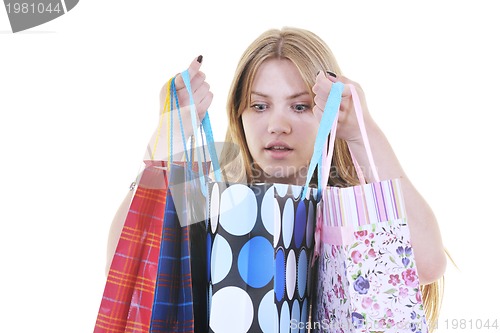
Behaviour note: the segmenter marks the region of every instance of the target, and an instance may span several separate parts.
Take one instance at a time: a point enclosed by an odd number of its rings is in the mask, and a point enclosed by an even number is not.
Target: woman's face
[[[306,179],[308,165],[312,155],[314,143],[319,124],[319,118],[313,114],[313,97],[310,93],[298,70],[292,62],[288,60],[271,59],[264,62],[258,69],[251,90],[250,106],[242,112],[242,122],[246,139],[250,152],[256,165],[252,166],[261,172],[259,181],[298,184],[303,185]]]

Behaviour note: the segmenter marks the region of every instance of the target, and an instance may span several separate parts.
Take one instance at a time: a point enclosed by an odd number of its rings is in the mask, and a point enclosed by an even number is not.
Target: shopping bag
[[[210,287],[210,311],[209,316],[210,332],[220,333],[229,332],[303,332],[310,327],[311,308],[315,276],[311,262],[314,251],[314,233],[316,221],[317,191],[314,187],[283,184],[232,184],[218,182],[210,184],[209,203],[209,220],[207,240]],[[336,95],[337,109],[340,104],[342,89],[337,89],[330,94]],[[312,175],[316,166],[311,164],[307,173]]]
[[[191,149],[185,148],[185,155],[187,162],[180,168],[175,163],[171,165],[164,220],[154,304],[151,322],[151,332],[206,332],[208,328],[208,278],[206,270],[206,228],[208,215],[206,210],[208,173],[212,162],[216,167],[215,177],[220,180],[220,170],[215,152],[214,141],[208,113],[203,120],[200,127],[201,133],[200,139],[206,139],[208,153],[212,161],[206,161],[205,146],[197,147],[195,143],[191,143]],[[188,73],[183,71],[182,76],[191,100],[192,96]],[[195,110],[191,102],[191,117],[195,120]],[[205,162],[199,163],[202,154]],[[198,164],[194,158],[198,152]]]
[[[210,308],[210,332],[222,333],[227,332],[289,332],[290,327],[303,325],[307,323],[310,314],[309,310],[311,303],[311,260],[314,248],[314,232],[316,213],[315,189],[283,184],[241,184],[211,183],[210,187],[209,204],[209,220],[207,240],[211,295]],[[306,193],[302,199],[302,191]]]
[[[167,193],[164,216],[155,292],[151,318],[150,332],[206,332],[208,327],[208,277],[206,273],[206,249],[204,245],[206,237],[206,215],[194,217],[187,217],[190,213],[190,203],[186,200],[182,202],[180,198],[175,201],[171,190],[172,184],[184,187],[182,198],[194,201],[198,207],[197,211],[206,207],[206,198],[201,194],[201,189],[196,187],[189,169],[186,165],[179,166],[174,164],[170,166],[169,179],[169,189]],[[189,219],[193,222],[183,226],[180,221]],[[197,168],[195,164],[192,170],[197,174]],[[177,195],[181,195],[180,190],[176,189]]]
[[[95,327],[94,332],[147,332],[154,295],[159,248],[167,185],[167,179],[165,171],[152,164],[145,168],[138,182],[108,274]]]
[[[218,166],[217,160],[207,161],[206,156],[195,161],[193,152],[198,151],[193,135],[188,148],[188,140],[183,138],[185,162],[174,162],[170,152],[168,161],[145,160],[146,167],[140,178],[112,261],[95,327],[94,332],[194,332],[196,327],[202,327],[205,332],[208,325],[208,280],[207,275],[198,273],[205,270],[205,247],[200,247],[198,240],[206,238],[206,213],[203,218],[200,214],[205,208],[207,175],[211,164]],[[207,144],[210,158],[216,159],[208,113],[200,127],[200,136],[207,135]],[[169,108],[168,116],[173,117],[174,101],[177,101],[173,78],[167,86],[168,91],[166,104]],[[197,128],[193,101],[187,71],[181,73],[191,99],[191,116],[193,120],[193,128]],[[190,205],[184,204],[188,196],[192,201]],[[172,143],[172,129],[169,125],[170,139]],[[215,175],[220,177],[220,169]],[[154,157],[155,149],[150,156]],[[162,117],[168,113],[163,111]],[[196,262],[191,262],[196,257]]]
[[[360,185],[342,188],[338,187],[326,186],[332,156],[337,119],[333,120],[328,148],[323,148],[322,153],[320,173],[321,182],[317,191],[321,197],[317,210],[317,225],[315,233],[316,245],[315,254],[318,260],[318,277],[313,314],[313,325],[317,332],[428,332],[419,284],[418,274],[413,253],[401,186],[398,179],[380,181],[374,163],[364,124],[359,98],[353,85],[348,85],[353,97],[356,113],[375,182],[366,183],[361,169],[353,156],[354,164],[360,180]],[[325,136],[318,133],[316,144],[325,147]],[[325,110],[331,114],[330,122],[338,110]]]

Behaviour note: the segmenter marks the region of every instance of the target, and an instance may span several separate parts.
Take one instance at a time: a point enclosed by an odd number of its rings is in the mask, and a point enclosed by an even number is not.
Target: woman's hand
[[[368,182],[378,181],[377,177],[373,177],[370,171],[371,166],[368,159],[359,128],[355,112],[353,99],[349,84],[354,86],[359,97],[366,129],[374,159],[375,167],[380,180],[400,178],[406,208],[407,218],[410,228],[411,239],[419,274],[420,285],[427,284],[437,280],[444,274],[447,260],[442,241],[438,224],[432,210],[425,200],[413,185],[406,175],[386,137],[372,119],[368,112],[365,97],[362,89],[358,84],[344,77],[336,77],[319,73],[312,91],[316,94],[314,101],[315,105],[313,111],[320,117],[323,113],[332,83],[340,81],[346,85],[343,91],[339,115],[339,119],[336,137],[347,141],[351,154],[356,158],[362,170],[367,170],[365,177]]]
[[[204,73],[200,69],[203,57],[198,55],[191,63],[188,69],[193,97],[198,119],[200,121],[203,119],[212,101],[213,97],[209,84],[205,81],[206,77]],[[175,84],[180,107],[183,112],[185,108],[189,113],[189,103],[190,105],[189,96],[187,90],[181,75],[177,74],[175,77]],[[166,97],[167,83],[161,88],[160,99],[160,113],[164,112],[164,105]]]
[[[362,140],[354,108],[353,98],[349,84],[354,86],[359,97],[363,112],[363,116],[366,127],[372,127],[373,121],[368,111],[364,92],[359,84],[342,76],[333,77],[335,76],[321,72],[316,76],[316,82],[312,89],[315,94],[315,98],[314,99],[315,105],[313,110],[315,114],[322,115],[330,92],[331,87],[334,82],[341,82],[345,85],[343,90],[339,113],[339,117],[336,137],[345,140],[349,143],[361,143]]]
[[[168,160],[170,155],[173,155],[174,160],[177,160],[176,156],[181,156],[184,151],[184,146],[182,140],[184,133],[184,138],[187,138],[194,134],[189,95],[180,73],[175,76],[175,84],[182,123],[182,130],[181,130],[176,102],[174,99],[173,103],[174,109],[173,120],[173,124],[169,124],[170,116],[168,112],[170,109],[170,105],[166,105],[167,82],[163,86],[160,93],[160,122],[151,139],[144,160]],[[194,104],[196,112],[196,126],[199,126],[200,122],[204,117],[213,99],[213,95],[208,84],[205,79],[206,75],[200,70],[202,59],[202,55],[193,60],[188,68]],[[173,151],[170,151],[170,129],[173,133]]]

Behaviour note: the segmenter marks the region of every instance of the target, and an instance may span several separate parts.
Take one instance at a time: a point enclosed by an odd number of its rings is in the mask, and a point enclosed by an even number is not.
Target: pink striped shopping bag
[[[326,185],[332,157],[337,119],[334,115],[330,129],[330,142],[327,148],[321,149],[323,157],[321,160],[318,191],[321,197],[317,210],[315,256],[318,260],[317,283],[312,325],[317,332],[341,332],[345,333],[370,332],[428,332],[419,283],[419,279],[412,248],[402,192],[399,179],[379,181],[366,133],[359,98],[353,85],[347,85],[351,90],[356,111],[375,182],[366,184],[360,168],[353,157],[361,185],[342,188]],[[317,144],[325,145],[327,132],[322,142],[318,132]],[[329,110],[336,114],[338,110]]]

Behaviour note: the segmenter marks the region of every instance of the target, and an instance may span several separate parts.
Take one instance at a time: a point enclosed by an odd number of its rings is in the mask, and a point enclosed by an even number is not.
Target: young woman
[[[276,182],[303,185],[306,179],[306,173],[312,154],[318,127],[332,83],[338,81],[355,86],[361,101],[368,136],[380,180],[400,178],[405,200],[413,247],[429,321],[436,319],[440,294],[439,281],[443,276],[447,261],[437,221],[431,209],[405,174],[388,141],[369,113],[363,92],[360,86],[343,75],[330,49],[317,35],[305,30],[294,28],[264,31],[245,51],[239,63],[229,93],[227,107],[229,127],[226,137],[226,146],[222,153],[221,165],[227,180],[239,182]],[[344,89],[340,109],[334,156],[329,184],[336,186],[351,186],[359,183],[351,157],[351,153],[366,172],[366,181],[371,182],[368,162],[355,114],[352,97],[349,89]],[[202,56],[194,59],[189,68],[193,95],[199,119],[203,119],[213,96],[201,70]],[[110,235],[110,259],[113,253],[123,221],[123,214],[118,214]],[[181,78],[177,76],[175,80],[181,108],[189,104],[186,90]]]

